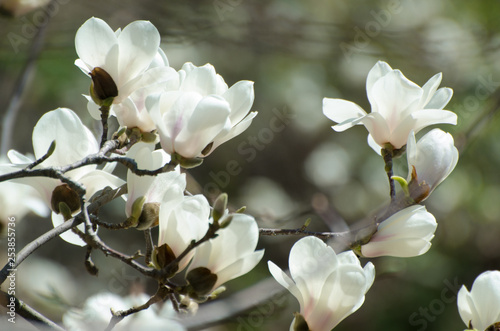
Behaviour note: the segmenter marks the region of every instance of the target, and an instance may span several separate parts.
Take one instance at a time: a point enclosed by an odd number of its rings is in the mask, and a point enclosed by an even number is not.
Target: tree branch
[[[15,308],[15,313],[20,315],[37,328],[41,330],[46,330],[46,326],[47,326],[54,330],[61,331],[65,331],[65,330],[49,319],[41,314],[31,307],[22,301],[15,297],[8,295],[5,291],[0,291],[0,301],[1,305],[5,307],[9,310],[8,303],[14,302]],[[14,301],[10,298],[14,298]],[[41,327],[43,323],[44,327]]]
[[[15,269],[32,253],[41,246],[60,234],[65,232],[83,222],[83,218],[80,214],[75,217],[52,229],[42,235],[25,246],[16,256],[14,265],[6,264],[0,272],[0,284],[3,283],[9,274],[9,269]],[[107,203],[119,196],[125,194],[127,189],[126,184],[114,190],[111,190],[97,198],[87,207],[90,212],[94,212]]]

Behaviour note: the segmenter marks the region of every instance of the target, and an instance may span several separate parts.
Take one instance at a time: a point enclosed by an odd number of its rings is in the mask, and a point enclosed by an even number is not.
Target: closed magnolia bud
[[[213,205],[212,214],[212,216],[214,223],[219,221],[223,216],[225,212],[227,207],[228,196],[226,193],[222,193],[224,194],[219,195],[217,199],[215,201]]]
[[[186,277],[186,279],[190,285],[194,292],[195,296],[202,296],[210,294],[213,287],[217,281],[217,275],[212,273],[210,269],[203,267],[199,267],[189,271]]]
[[[172,250],[167,244],[164,244],[156,248],[153,251],[152,257],[152,261],[157,268],[161,269],[165,267],[175,260],[176,257],[174,252]]]
[[[177,162],[182,168],[187,169],[195,168],[203,163],[203,159],[201,158],[196,157],[192,158],[186,158],[176,153],[175,152],[172,156],[172,160],[173,162]]]
[[[296,312],[295,311],[294,316],[295,316],[293,326],[293,330],[296,331],[308,331],[310,330],[308,325],[306,321],[302,315],[300,313]]]
[[[60,209],[59,204],[62,202],[68,206],[72,213],[79,210],[81,206],[80,203],[80,199],[78,195],[74,190],[70,188],[68,184],[63,184],[58,186],[53,190],[51,200],[51,207],[54,212],[58,214],[60,213]]]
[[[89,74],[91,75],[92,81],[90,90],[90,94],[94,102],[100,106],[105,105],[110,106],[112,102],[112,98],[118,96],[118,91],[117,86],[112,77],[103,69],[99,67],[95,67]],[[111,97],[111,102],[108,101]]]

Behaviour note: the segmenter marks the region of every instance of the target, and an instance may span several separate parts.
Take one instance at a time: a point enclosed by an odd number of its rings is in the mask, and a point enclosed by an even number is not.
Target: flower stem
[[[382,149],[381,153],[383,157],[385,164],[385,170],[387,174],[389,182],[391,202],[395,200],[396,196],[395,187],[395,183],[393,178],[393,161],[394,151],[392,146],[386,146]]]
[[[102,148],[107,140],[108,132],[108,119],[109,115],[110,107],[106,105],[104,105],[100,107],[102,128],[103,129],[101,138],[100,147],[101,148]]]

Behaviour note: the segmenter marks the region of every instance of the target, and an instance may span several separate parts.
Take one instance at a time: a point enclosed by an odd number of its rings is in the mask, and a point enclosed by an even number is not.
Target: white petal
[[[217,93],[217,82],[218,78],[214,67],[209,64],[199,67],[194,66],[192,63],[185,63],[181,70],[186,72],[185,78],[181,85],[181,91],[188,92],[196,92],[204,96]]]
[[[98,18],[92,17],[83,24],[76,33],[75,42],[76,51],[80,59],[92,67],[99,67],[105,65],[105,58],[109,50],[117,41],[113,31],[106,22]]]
[[[237,136],[246,130],[251,124],[253,119],[257,114],[257,112],[251,112],[240,122],[237,125],[233,126],[229,132],[223,132],[215,137],[213,141],[214,143],[209,153],[204,156],[207,156],[219,146],[225,142]]]
[[[74,245],[81,246],[86,246],[87,244],[76,234],[73,231],[69,230],[59,235],[61,238],[67,242]],[[56,227],[64,223],[64,218],[61,214],[57,214],[53,212],[52,213],[52,222],[54,227]],[[77,228],[84,232],[85,230],[83,223],[77,226]]]
[[[417,132],[423,128],[431,125],[438,124],[450,124],[457,125],[457,114],[450,111],[438,109],[425,109],[418,111],[414,112],[411,116],[416,120],[414,127],[414,131]]]
[[[52,141],[56,140],[56,148],[54,152],[42,165],[46,166],[52,165],[59,166],[70,164],[98,151],[99,147],[95,138],[90,131],[82,123],[78,116],[71,110],[64,108],[59,108],[43,115],[37,123],[33,131],[33,146],[36,158],[40,158],[41,156],[45,155]]]
[[[15,150],[9,150],[7,154],[8,157],[10,161],[14,164],[24,165],[28,165],[35,161],[35,160],[22,154]]]
[[[188,118],[184,128],[175,139],[175,149],[178,153],[187,158],[191,158],[200,156],[202,150],[223,130],[229,131],[230,127],[229,116],[230,112],[229,105],[226,100],[219,96],[213,95],[204,98],[197,104],[190,118]]]
[[[370,147],[378,154],[381,155],[381,151],[382,149],[380,145],[378,144],[377,143],[371,135],[372,134],[368,134],[367,138],[367,142]]]
[[[371,90],[372,96],[370,102],[372,106],[372,113],[376,111],[384,117],[391,132],[396,127],[406,111],[410,110],[409,106],[416,104],[420,99],[423,93],[420,87],[406,78],[398,69],[390,72],[375,82]]]
[[[474,327],[482,330],[485,329],[492,324],[500,322],[500,271],[486,271],[476,278],[470,292],[472,300],[477,311],[478,315],[474,316],[472,323]]]
[[[145,70],[149,66],[153,59],[157,54],[160,42],[160,37],[159,33],[154,25],[147,21],[134,21],[125,27],[118,37],[118,42],[120,47],[119,52],[120,84],[121,85],[129,81],[129,80]]]
[[[440,88],[440,89],[436,91],[436,92],[425,106],[424,108],[429,109],[442,109],[447,105],[451,98],[453,94],[453,90],[450,88]]]
[[[238,123],[242,121],[249,112],[253,104],[255,96],[254,95],[254,82],[250,81],[239,81],[230,88],[222,95],[228,102],[230,106],[231,112],[229,118],[233,126]]]
[[[361,118],[367,114],[361,107],[354,103],[343,99],[339,99],[323,98],[323,111],[324,115],[333,121],[340,124],[334,127],[336,131],[343,131],[351,127],[357,123],[351,125],[352,121]]]
[[[442,73],[438,73],[429,79],[422,87],[423,92],[422,97],[419,104],[417,108],[421,109],[425,107],[434,96],[435,93],[441,82],[442,78]]]
[[[478,315],[476,310],[474,306],[469,292],[465,286],[462,286],[459,291],[457,298],[457,302],[459,313],[463,321],[468,328],[470,322],[472,321],[474,317]],[[485,328],[480,329],[484,330]]]
[[[268,261],[268,267],[271,274],[279,284],[286,288],[293,295],[294,295],[301,305],[303,305],[304,301],[301,294],[296,285],[289,276],[285,273],[275,264],[271,261]]]
[[[214,289],[218,287],[224,283],[230,280],[234,279],[247,273],[253,269],[261,260],[264,254],[264,250],[259,250],[247,255],[221,270],[217,274],[217,281],[214,285]]]

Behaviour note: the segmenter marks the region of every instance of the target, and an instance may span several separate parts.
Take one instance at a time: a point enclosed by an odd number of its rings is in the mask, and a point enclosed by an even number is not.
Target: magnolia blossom
[[[379,154],[382,147],[389,143],[395,149],[400,149],[406,144],[408,136],[411,131],[417,132],[425,127],[439,123],[456,124],[457,120],[456,114],[443,109],[452,97],[452,90],[448,88],[437,89],[442,79],[442,73],[434,75],[427,83],[420,87],[408,79],[398,70],[394,70],[385,62],[379,61],[369,72],[366,85],[367,94],[372,110],[369,114],[356,104],[347,100],[339,99],[323,98],[323,112],[329,119],[340,124],[333,126],[334,131],[343,131],[355,125],[360,124],[364,125],[369,132],[369,143]]]
[[[144,208],[156,209],[164,199],[166,194],[169,200],[183,199],[184,191],[186,184],[185,175],[180,173],[178,166],[174,171],[163,173],[156,176],[138,176],[129,170],[127,174],[128,197],[126,204],[126,217],[132,216],[138,218]],[[157,150],[153,151],[154,145],[140,142],[132,146],[126,156],[134,159],[140,169],[153,170],[160,168],[170,161],[170,156],[162,150]],[[139,211],[133,211],[133,207],[137,199],[144,199]],[[148,228],[147,224],[138,224],[138,230],[143,227]],[[156,218],[158,218],[158,213],[154,212]]]
[[[57,141],[54,153],[44,161],[33,169],[55,166],[55,167],[67,165],[80,160],[91,154],[97,153],[99,149],[97,141],[88,128],[84,126],[80,119],[71,109],[59,108],[43,115],[34,127],[32,138],[35,159],[39,159],[46,154],[53,140]],[[57,179],[45,177],[16,178],[17,182],[29,185],[36,189],[46,205],[53,209],[52,220],[55,227],[65,221],[63,216],[58,213],[58,202],[65,202],[70,208],[73,213],[79,212],[80,206],[76,194],[68,186]],[[123,180],[110,174],[110,167],[97,171],[97,165],[87,165],[64,173],[69,178],[82,184],[86,189],[86,199],[91,198],[93,194],[107,186],[115,188],[123,184]],[[7,155],[16,168],[21,169],[34,162],[34,159],[25,156],[12,149]],[[70,230],[60,235],[64,240],[77,245],[86,245],[79,237]],[[84,229],[82,224],[79,229]]]
[[[358,259],[352,251],[337,254],[321,240],[315,237],[305,237],[294,244],[290,252],[289,263],[291,278],[284,273],[280,268],[270,261],[268,263],[269,269],[274,278],[294,295],[300,303],[300,313],[304,318],[310,330],[319,331],[329,331],[345,318],[360,308],[364,301],[365,295],[374,281],[375,271],[373,264],[369,262],[362,268]],[[293,321],[290,330],[293,330]]]
[[[416,174],[419,184],[424,183],[429,186],[429,192],[426,192],[427,196],[453,171],[458,161],[459,154],[457,149],[454,145],[454,141],[452,135],[439,129],[433,129],[425,135],[416,143],[415,135],[412,131],[408,137],[407,146],[407,158],[409,171],[408,182],[412,179],[412,170],[415,169]]]
[[[209,294],[226,282],[247,273],[256,266],[263,256],[264,250],[255,251],[258,242],[259,234],[259,230],[256,222],[254,218],[250,216],[242,214],[229,214],[224,217],[233,217],[228,226],[222,229],[217,232],[218,236],[202,244],[196,249],[195,254],[187,272],[187,279],[195,289],[200,289],[199,294],[204,295]],[[200,274],[204,276],[197,279]],[[220,221],[223,222],[224,216]],[[196,282],[201,279],[200,283]]]
[[[256,112],[249,112],[254,100],[253,81],[240,81],[229,88],[220,75],[216,74],[214,67],[209,64],[196,68],[192,63],[186,63],[179,72],[180,85],[178,90],[166,92],[150,98],[146,105],[150,111],[159,133],[162,148],[169,154],[176,153],[187,159],[206,156],[221,144],[238,135],[248,128],[252,120],[256,116]]]
[[[132,307],[141,305],[148,301],[150,297],[145,294],[131,295],[123,298],[113,293],[99,293],[87,299],[81,309],[70,309],[64,314],[62,319],[64,325],[68,330],[79,331],[83,331],[104,330],[108,325],[112,317],[110,308],[115,311],[126,310]],[[159,310],[158,305],[154,305],[149,308],[128,316],[114,326],[113,330],[119,331],[138,330],[157,330],[182,331],[187,330],[176,319],[176,314],[170,302],[165,302]]]
[[[463,285],[458,293],[457,301],[459,313],[463,321],[467,326],[471,325],[475,329],[482,331],[487,329],[492,325],[500,326],[500,271],[486,271],[477,277],[474,282],[470,292]]]
[[[366,257],[390,256],[401,257],[411,257],[421,255],[428,251],[431,245],[430,241],[432,240],[437,227],[437,223],[434,217],[431,213],[427,212],[425,207],[421,205],[414,205],[401,210],[380,223],[377,228],[377,232],[375,232],[368,243],[361,246],[361,254]]]
[[[164,195],[164,199],[160,206],[159,217],[158,261],[162,261],[167,264],[177,257],[188,247],[192,240],[199,240],[204,236],[208,229],[209,224],[210,208],[209,203],[203,195],[187,196],[179,196],[174,190],[170,190]],[[187,265],[193,256],[194,250],[185,256],[180,262],[178,272],[182,271]],[[183,182],[180,188],[184,191],[186,184],[184,175],[182,176]],[[162,245],[166,245],[164,249],[161,252]]]
[[[112,82],[107,79],[103,79],[105,86],[116,84],[117,94],[114,98],[113,104],[118,105],[114,110],[120,124],[130,127],[138,127],[143,131],[150,131],[154,129],[154,125],[144,107],[145,95],[153,91],[157,91],[162,83],[172,80],[177,81],[177,74],[174,69],[169,67],[167,58],[160,48],[160,36],[155,26],[147,21],[136,21],[129,24],[122,30],[113,31],[106,22],[97,18],[90,18],[78,30],[75,39],[76,50],[79,58],[74,62],[86,75],[95,76],[94,69],[104,70],[111,77]],[[94,118],[100,119],[100,113],[96,105],[89,96],[89,111]]]

